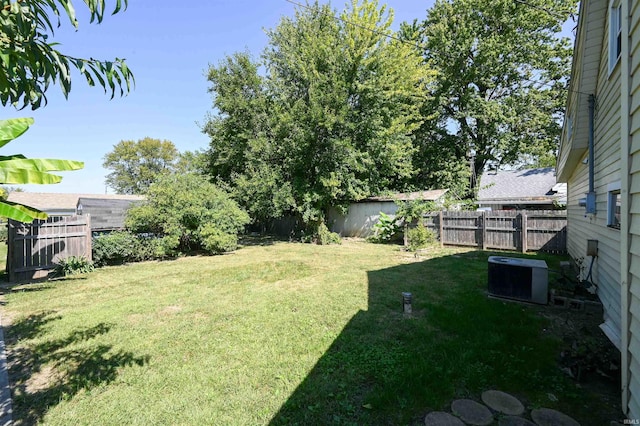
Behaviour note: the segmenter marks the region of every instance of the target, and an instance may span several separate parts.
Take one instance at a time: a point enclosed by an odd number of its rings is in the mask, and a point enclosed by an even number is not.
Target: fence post
[[[439,231],[440,247],[442,248],[444,245],[444,231],[443,216],[443,212],[441,209],[438,214],[439,227]]]
[[[14,245],[12,242],[14,237],[13,232],[13,226],[11,226],[11,219],[7,219],[7,248],[6,271],[10,282],[14,281],[13,280],[13,257]]]
[[[528,250],[528,236],[527,215],[525,210],[521,211],[521,219],[522,227],[521,231],[522,253],[526,253]]]
[[[486,250],[487,248],[487,212],[483,210],[482,215],[482,250]]]
[[[85,249],[86,253],[86,258],[90,261],[92,261],[92,240],[91,219],[90,214],[86,214],[86,223],[85,227],[86,231],[86,245]]]

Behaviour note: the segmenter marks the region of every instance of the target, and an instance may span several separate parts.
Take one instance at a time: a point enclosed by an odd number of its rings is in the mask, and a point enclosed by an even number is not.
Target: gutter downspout
[[[639,415],[629,411],[629,396],[630,362],[633,357],[640,357],[640,354],[630,354],[630,321],[633,316],[630,311],[630,302],[631,298],[630,287],[630,214],[631,210],[630,189],[630,182],[631,162],[630,158],[631,136],[631,120],[630,89],[631,71],[630,24],[629,20],[630,14],[630,6],[628,0],[620,3],[622,7],[621,40],[621,105],[620,153],[621,195],[620,251],[621,313],[621,390],[622,408],[625,415]]]
[[[595,151],[594,142],[594,128],[595,106],[595,96],[591,93],[588,98],[588,191],[586,199],[586,214],[596,214],[596,196],[594,188],[594,180],[595,158],[594,149]]]

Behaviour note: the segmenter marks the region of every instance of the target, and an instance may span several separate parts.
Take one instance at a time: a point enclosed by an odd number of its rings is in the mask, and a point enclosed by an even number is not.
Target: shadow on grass
[[[455,397],[472,397],[477,399],[482,391],[493,388],[509,392],[532,404],[544,401],[549,408],[568,408],[585,404],[585,396],[559,369],[557,363],[559,341],[542,333],[546,323],[537,313],[539,308],[490,299],[486,296],[487,257],[493,253],[473,252],[468,255],[452,255],[368,272],[368,308],[355,315],[306,377],[271,420],[270,425],[307,424],[421,424],[426,413],[433,410],[448,409],[448,405]],[[411,292],[413,296],[413,314],[402,314],[402,292]],[[549,403],[548,393],[563,396],[559,403]]]
[[[240,247],[263,246],[269,246],[273,245],[278,242],[289,241],[289,239],[272,235],[263,235],[259,234],[257,235],[244,235],[240,237],[239,244]]]
[[[8,352],[8,364],[12,393],[15,424],[36,424],[41,422],[47,411],[62,401],[71,398],[82,390],[88,390],[116,379],[119,369],[128,366],[143,366],[150,358],[137,356],[129,352],[114,351],[110,345],[98,344],[92,340],[109,332],[112,326],[103,322],[92,327],[73,330],[65,337],[57,339],[40,341],[37,339],[52,322],[62,319],[54,310],[33,315],[15,322],[6,329],[7,340],[11,348]],[[36,339],[36,343],[30,344],[31,339]]]
[[[28,282],[16,283],[0,282],[0,295],[4,296],[11,293],[22,293],[46,291],[55,288],[57,282],[73,279],[87,279],[84,277],[79,278],[65,278],[53,280],[45,278]],[[0,305],[4,305],[4,302],[0,302]]]

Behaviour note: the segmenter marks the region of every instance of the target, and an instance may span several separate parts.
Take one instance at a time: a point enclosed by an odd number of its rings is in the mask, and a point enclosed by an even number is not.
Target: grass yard
[[[340,247],[278,242],[244,247],[233,254],[213,257],[192,257],[159,263],[153,262],[101,269],[84,277],[5,289],[3,321],[11,323],[6,329],[16,424],[183,424],[187,425],[220,424],[246,425],[269,424],[419,424],[427,411],[445,408],[454,397],[471,396],[478,399],[480,391],[493,388],[512,393],[527,402],[530,408],[544,406],[563,410],[585,424],[600,423],[596,413],[602,403],[559,371],[557,360],[560,342],[542,333],[546,323],[533,308],[486,298],[487,253],[458,249],[437,249],[419,259],[390,246],[345,241]],[[402,291],[412,291],[414,313],[411,318],[401,315]],[[552,269],[558,260],[546,257]]]

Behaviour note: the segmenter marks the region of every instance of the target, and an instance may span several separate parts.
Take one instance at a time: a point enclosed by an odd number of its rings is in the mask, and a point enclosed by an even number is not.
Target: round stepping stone
[[[580,424],[572,418],[561,412],[552,409],[542,408],[532,410],[531,417],[536,424],[540,426],[580,426]]]
[[[465,426],[463,422],[459,419],[451,414],[444,412],[430,412],[425,418],[424,422],[426,426]]]
[[[452,412],[461,419],[468,425],[483,426],[487,426],[491,424],[494,419],[489,409],[485,406],[475,401],[467,399],[455,400],[451,405]]]
[[[498,425],[501,426],[536,426],[534,423],[522,417],[512,416],[505,416],[500,419]]]
[[[481,399],[487,406],[496,411],[508,415],[517,416],[524,413],[525,409],[522,403],[517,399],[511,395],[500,391],[490,390],[482,393]]]

